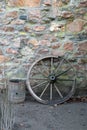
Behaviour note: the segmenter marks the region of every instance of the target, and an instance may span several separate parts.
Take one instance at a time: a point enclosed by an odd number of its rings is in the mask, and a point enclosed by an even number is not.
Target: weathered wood
[[[25,82],[23,80],[19,79],[12,79],[9,81],[8,92],[8,98],[11,103],[19,103],[24,102],[25,98]]]
[[[0,112],[1,116],[0,117],[1,118],[0,121],[1,119],[0,124],[1,130],[12,130],[12,129],[14,122],[14,109],[13,104],[11,104],[8,100],[8,92],[5,88],[5,90],[2,90],[1,94],[0,92],[0,101],[1,99],[0,103],[1,101],[0,106]]]

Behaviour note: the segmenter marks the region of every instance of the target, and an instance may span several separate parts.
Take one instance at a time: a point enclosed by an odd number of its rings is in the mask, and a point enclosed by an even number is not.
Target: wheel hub
[[[54,83],[56,80],[56,76],[54,74],[50,74],[52,75],[49,75],[50,82]]]

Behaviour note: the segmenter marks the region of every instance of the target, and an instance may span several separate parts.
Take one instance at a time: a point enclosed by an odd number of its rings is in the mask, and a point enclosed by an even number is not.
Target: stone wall
[[[8,0],[7,2],[9,6],[23,6],[34,7],[39,6],[40,0]]]
[[[0,1],[0,69],[3,69],[3,63],[5,67],[5,74],[6,72],[8,78],[15,77],[26,78],[28,69],[31,64],[37,59],[42,56],[50,54],[55,55],[63,56],[66,53],[68,53],[68,57],[67,57],[72,63],[76,70],[77,74],[77,87],[80,88],[84,88],[85,94],[87,90],[87,0],[61,0],[52,2],[51,0],[42,0],[40,6],[38,7],[31,7],[33,8],[25,7],[10,7],[6,5],[3,1]]]

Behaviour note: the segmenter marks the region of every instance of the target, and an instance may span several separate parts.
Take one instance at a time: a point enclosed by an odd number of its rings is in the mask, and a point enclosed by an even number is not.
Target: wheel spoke
[[[45,65],[43,61],[41,59],[41,63],[44,68],[45,72],[46,71],[48,77],[49,73],[49,72]]]
[[[56,78],[60,81],[75,81],[72,79],[66,79]]]
[[[29,78],[29,80],[47,80],[47,78]]]
[[[49,85],[49,83],[48,83],[40,95],[40,99],[42,97]]]
[[[52,91],[53,87],[51,83],[50,85],[50,100],[52,100]]]
[[[53,62],[53,57],[51,57],[51,75],[53,72],[53,67],[54,69]]]
[[[71,68],[70,66],[68,69],[64,71],[59,74],[56,75],[56,77],[58,77],[68,72]]]
[[[63,63],[65,59],[61,59],[63,60],[61,61],[56,69],[55,73],[57,73],[57,72]]]
[[[32,89],[36,88],[48,82],[46,81],[44,82],[43,82],[34,86],[33,88],[32,86]]]
[[[63,96],[57,86],[54,84],[54,86],[60,97],[63,98]]]
[[[37,81],[43,81],[48,79],[46,78],[40,78],[30,77],[29,80],[34,82],[37,83],[39,82]]]

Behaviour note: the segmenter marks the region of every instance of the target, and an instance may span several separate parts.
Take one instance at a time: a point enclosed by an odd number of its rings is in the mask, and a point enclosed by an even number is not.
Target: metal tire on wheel
[[[50,56],[46,56],[42,58],[41,58],[32,64],[28,72],[27,77],[27,86],[30,93],[35,99],[41,103],[47,104],[51,104],[51,105],[55,104],[59,104],[64,102],[68,100],[73,94],[75,89],[75,84],[76,80],[75,71],[71,63],[63,57]]]

